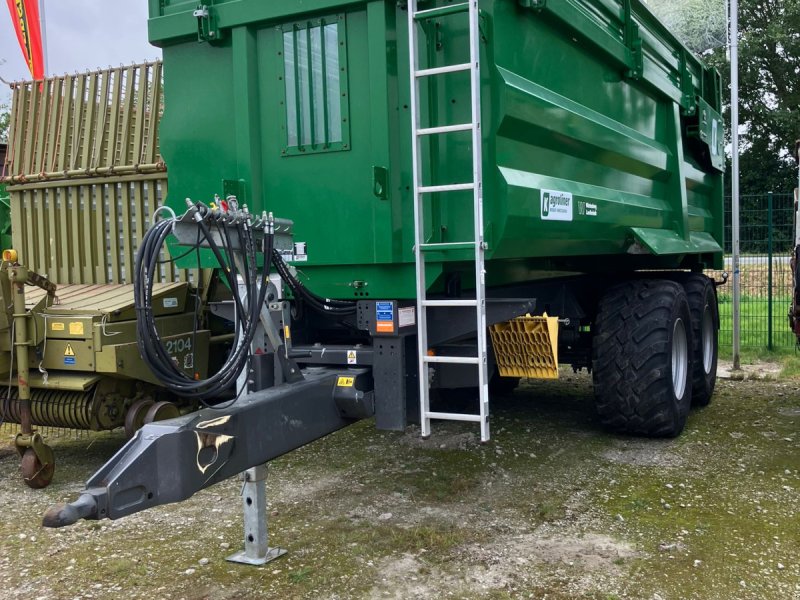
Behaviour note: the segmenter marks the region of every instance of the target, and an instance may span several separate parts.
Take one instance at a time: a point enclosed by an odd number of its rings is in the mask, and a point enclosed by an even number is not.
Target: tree
[[[728,0],[647,0],[647,5],[662,21],[670,30],[676,32],[682,41],[696,54],[702,55],[715,48],[724,47],[727,42],[727,28],[725,4]]]
[[[10,114],[8,106],[4,104],[0,104],[0,143],[6,143],[8,140],[8,133],[10,125]]]
[[[741,191],[743,195],[763,193],[768,190],[779,191],[794,186],[791,174],[794,169],[791,153],[796,139],[800,138],[800,0],[740,0],[739,5],[739,100],[741,155]],[[725,5],[728,0],[648,0],[648,5],[688,46],[722,74],[724,90],[729,91],[730,66],[725,41]],[[706,26],[712,4],[717,6],[715,24],[722,13],[722,35],[718,30],[718,25]],[[726,120],[730,124],[729,92],[724,95]],[[717,33],[706,35],[710,30]]]

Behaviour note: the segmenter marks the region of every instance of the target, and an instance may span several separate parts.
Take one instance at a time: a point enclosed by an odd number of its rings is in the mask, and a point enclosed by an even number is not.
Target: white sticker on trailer
[[[412,326],[416,324],[415,311],[415,307],[405,307],[398,310],[398,326],[401,327]]]
[[[573,198],[571,193],[541,189],[541,216],[542,220],[569,221],[573,221]]]

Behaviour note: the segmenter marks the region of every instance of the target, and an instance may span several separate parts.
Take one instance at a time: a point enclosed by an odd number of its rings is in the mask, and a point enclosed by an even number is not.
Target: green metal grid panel
[[[162,113],[162,64],[156,62],[52,78],[39,82],[21,82],[12,84],[12,108],[7,165],[5,176],[7,184],[118,174],[132,174],[165,171],[160,155],[157,125]]]
[[[131,283],[135,251],[167,190],[166,169],[159,150],[158,127],[162,112],[162,64],[157,62],[52,78],[42,82],[14,83],[12,98],[12,121],[5,175],[11,210],[10,221],[14,245],[26,266],[60,284]],[[161,268],[161,281],[188,280],[193,275],[167,261]]]
[[[741,199],[740,222],[741,346],[746,349],[793,349],[796,343],[795,337],[787,323],[792,294],[792,275],[790,263],[793,247],[794,232],[793,193],[765,193],[757,195],[743,195]],[[720,336],[720,346],[732,347],[732,278],[726,286],[718,288],[721,321]],[[727,197],[725,209],[726,226],[725,267],[732,275],[731,242],[731,202]],[[721,270],[708,273],[717,279],[721,278]]]

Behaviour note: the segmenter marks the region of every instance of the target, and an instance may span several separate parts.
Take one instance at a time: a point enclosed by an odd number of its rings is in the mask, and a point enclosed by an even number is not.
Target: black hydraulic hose
[[[323,298],[308,290],[292,273],[280,254],[274,247],[274,232],[265,230],[259,248],[256,244],[250,224],[240,220],[232,224],[225,213],[209,214],[203,205],[197,204],[194,209],[201,218],[197,218],[198,230],[197,248],[203,242],[212,252],[231,291],[235,309],[234,319],[235,327],[233,346],[220,370],[215,374],[203,380],[196,380],[179,368],[167,351],[156,327],[152,304],[153,286],[156,281],[161,254],[167,239],[172,233],[173,221],[167,220],[156,223],[145,235],[137,252],[134,273],[134,296],[137,315],[137,344],[142,358],[162,384],[177,395],[198,400],[207,406],[206,400],[219,397],[233,386],[242,370],[247,367],[251,359],[251,345],[259,324],[262,308],[266,300],[269,283],[270,266],[274,265],[278,273],[296,296],[314,310],[328,316],[339,317],[355,314],[356,302]],[[242,247],[234,248],[234,238]],[[259,258],[263,263],[259,277]],[[210,229],[215,229],[217,242]]]
[[[264,255],[264,266],[261,279],[261,290],[257,286],[257,256],[250,228],[237,224],[239,239],[245,246],[240,254],[243,258],[242,273],[248,299],[247,310],[241,297],[236,275],[238,270],[233,260],[234,250],[228,226],[224,221],[215,223],[223,244],[222,250],[214,241],[206,224],[201,219],[198,223],[202,237],[217,259],[231,290],[236,305],[234,345],[223,366],[215,375],[203,380],[195,380],[178,367],[167,352],[156,329],[152,305],[152,291],[160,253],[172,229],[172,221],[160,221],[146,233],[136,254],[134,295],[137,314],[137,342],[142,358],[163,385],[178,395],[199,400],[205,404],[205,400],[217,397],[231,387],[250,358],[250,346],[257,329],[261,308],[266,297],[269,280],[269,258],[275,245],[273,235],[265,232],[262,248]],[[223,251],[230,259],[226,261]]]
[[[276,270],[297,297],[302,298],[313,309],[323,314],[342,316],[355,314],[356,310],[356,304],[351,301],[345,301],[323,298],[315,294],[306,288],[297,278],[293,276],[277,249],[272,251],[272,261],[276,268]]]

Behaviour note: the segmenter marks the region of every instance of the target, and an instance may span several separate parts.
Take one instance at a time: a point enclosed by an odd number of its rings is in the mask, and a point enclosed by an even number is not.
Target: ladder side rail
[[[481,102],[479,9],[478,0],[469,0],[469,29],[471,70],[472,114],[473,129],[472,134],[473,141],[474,223],[476,244],[475,249],[475,275],[477,310],[477,339],[479,363],[479,398],[481,422],[481,441],[486,443],[489,439],[488,404],[489,400],[488,379],[485,292],[485,256],[483,202]]]
[[[420,85],[417,73],[419,65],[418,54],[418,34],[415,18],[417,10],[417,0],[409,0],[407,5],[409,46],[409,71],[411,90],[411,99],[410,106],[412,133],[412,186],[414,218],[414,244],[417,308],[418,375],[421,424],[421,434],[424,438],[430,435],[430,419],[426,417],[430,409],[428,369],[425,359],[427,352],[427,317],[425,308],[426,292],[425,259],[422,249],[424,233],[424,212],[420,192],[421,176],[420,153],[421,141],[416,132],[420,129],[419,108]]]

